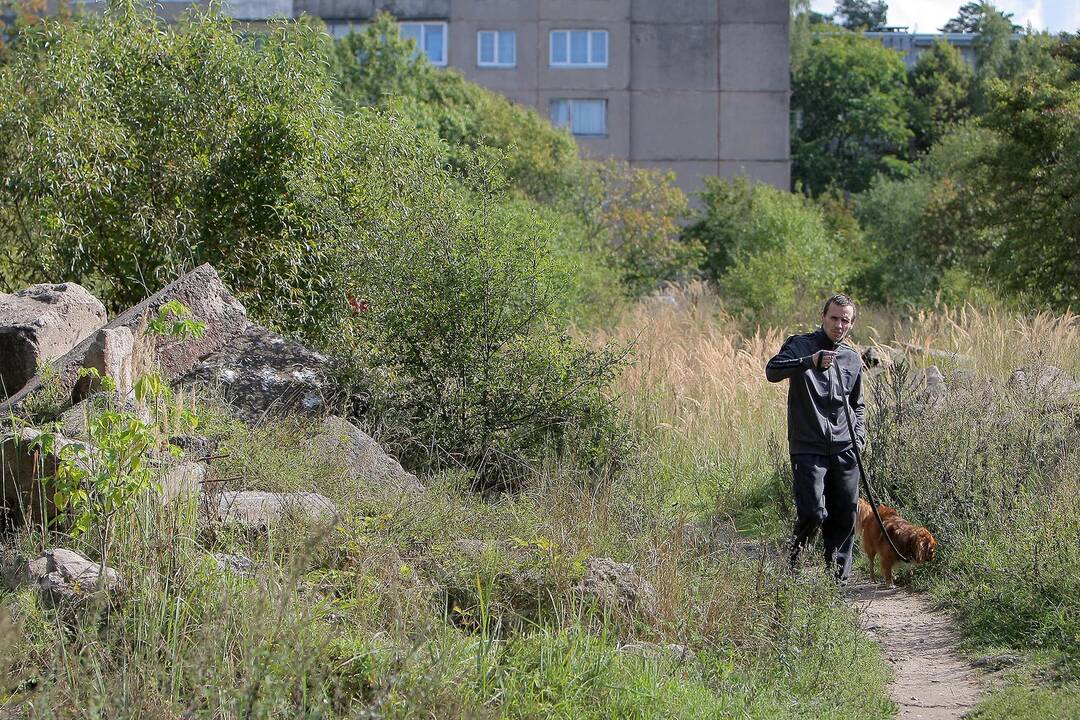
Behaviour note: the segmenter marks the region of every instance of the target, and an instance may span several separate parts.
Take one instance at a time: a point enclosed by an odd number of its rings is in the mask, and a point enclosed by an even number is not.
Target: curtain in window
[[[500,31],[498,34],[498,61],[503,64],[512,65],[516,63],[516,31]]]
[[[590,62],[596,64],[607,64],[607,32],[603,31],[595,31],[591,33],[591,53]]]
[[[443,35],[443,26],[433,24],[426,26],[424,34],[424,49],[431,62],[438,64],[445,62]]]
[[[589,62],[588,57],[588,32],[584,31],[570,31],[570,62],[573,64],[586,64]]]
[[[566,53],[567,47],[566,31],[553,31],[551,34],[551,63],[563,63],[567,62],[567,57]]]
[[[479,32],[479,59],[481,63],[493,63],[496,61],[495,54],[495,32]]]
[[[566,100],[551,100],[549,107],[549,111],[551,122],[558,127],[567,127],[570,123],[570,102]]]
[[[571,132],[576,135],[606,135],[606,104],[604,100],[573,100],[571,109],[572,123]]]

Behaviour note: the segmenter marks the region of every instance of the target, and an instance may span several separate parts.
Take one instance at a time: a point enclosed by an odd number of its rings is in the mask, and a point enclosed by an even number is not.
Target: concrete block
[[[662,161],[635,160],[631,163],[635,167],[665,171],[673,171],[676,177],[674,182],[687,196],[693,207],[700,207],[700,202],[695,194],[704,188],[704,178],[717,175],[717,161]]]
[[[540,20],[553,20],[557,21],[578,20],[590,20],[608,22],[629,21],[630,17],[631,4],[630,0],[539,0],[537,8],[537,15]]]
[[[634,90],[717,90],[719,25],[715,24],[669,24],[633,23],[631,33],[632,66],[631,70],[632,86]]]
[[[790,87],[789,41],[787,26],[778,24],[729,24],[720,26],[719,42],[720,62],[720,75],[719,86],[721,90],[746,91],[788,91]]]
[[[768,184],[784,190],[791,190],[791,170],[789,161],[721,161],[718,165],[718,174],[722,177],[733,179],[740,176],[744,176],[754,181]]]
[[[789,101],[787,93],[720,92],[720,146],[719,155],[721,160],[788,160],[790,156],[789,121]]]
[[[538,6],[542,0],[517,0],[510,2],[503,0],[454,0],[451,5],[451,23],[460,20],[470,20],[488,23],[503,21],[531,21],[535,23],[538,16]],[[499,29],[494,27],[490,29]]]
[[[631,129],[632,159],[637,160],[715,160],[718,156],[718,93],[688,91],[684,92],[633,92],[631,106]]]
[[[719,22],[724,23],[779,23],[788,26],[790,14],[790,0],[718,0]]]
[[[35,376],[39,364],[62,356],[106,321],[106,311],[102,303],[76,282],[56,284],[38,284],[12,294],[0,293],[0,398],[17,393]]]
[[[372,0],[294,0],[294,12],[296,17],[306,14],[323,18],[327,20],[355,20],[366,21],[373,17],[375,4]]]
[[[669,0],[633,0],[631,7],[631,16],[634,22],[667,23],[714,23],[718,21],[719,15],[719,6],[723,4],[724,0]]]

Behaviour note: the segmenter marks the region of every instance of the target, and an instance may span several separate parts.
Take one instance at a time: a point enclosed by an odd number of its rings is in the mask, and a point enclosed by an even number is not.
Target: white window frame
[[[565,28],[554,29],[549,32],[549,64],[550,68],[569,69],[596,68],[607,68],[610,55],[610,33],[605,29]],[[589,61],[583,63],[571,62],[570,43],[571,32],[585,32],[587,36],[586,54]],[[603,33],[605,37],[605,50],[603,62],[592,62],[593,36],[597,33]],[[565,53],[566,61],[556,63],[554,50],[558,33],[565,33]]]
[[[420,38],[417,44],[417,50],[427,56],[430,63],[435,66],[443,67],[448,64],[447,58],[448,54],[448,23],[444,22],[428,21],[403,21],[398,23],[399,33],[406,26],[420,26]],[[426,36],[429,29],[436,26],[441,28],[443,40],[442,51],[442,57],[437,61],[426,54]]]
[[[491,68],[511,68],[516,67],[516,30],[477,30],[477,66]],[[512,33],[514,36],[514,60],[509,62],[502,60],[499,56],[500,36],[505,33]],[[495,60],[492,62],[486,62],[482,60],[481,51],[481,37],[486,34],[490,34],[494,36],[494,44]]]
[[[551,106],[555,103],[560,102],[564,102],[568,103],[569,117],[569,122],[567,125],[558,127],[564,127],[575,137],[591,137],[595,138],[604,137],[608,137],[607,113],[608,105],[607,98],[580,98],[558,97],[549,99],[549,119],[551,116]],[[574,115],[573,108],[575,102],[601,102],[603,109],[603,131],[600,133],[575,133],[573,130],[573,119]]]

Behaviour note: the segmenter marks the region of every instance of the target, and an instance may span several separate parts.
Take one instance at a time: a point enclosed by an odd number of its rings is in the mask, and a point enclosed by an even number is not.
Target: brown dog
[[[901,518],[895,509],[884,505],[879,505],[878,510],[883,524],[896,547],[909,561],[918,564],[930,561],[935,557],[936,541],[928,529],[916,526]],[[899,559],[884,535],[869,503],[860,498],[858,504],[857,528],[861,538],[861,545],[869,561],[870,579],[876,583],[875,570],[875,557],[880,556],[883,575],[886,583],[890,586],[894,586],[893,566]]]

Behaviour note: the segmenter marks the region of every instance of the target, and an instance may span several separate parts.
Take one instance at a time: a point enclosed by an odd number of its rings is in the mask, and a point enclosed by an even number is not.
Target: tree
[[[1023,30],[1020,26],[1011,23],[1012,13],[999,12],[990,2],[968,2],[960,7],[957,16],[949,20],[940,30],[946,33],[977,33],[982,32],[983,25],[988,17],[997,16],[1007,20],[1010,24],[1013,33]]]
[[[793,125],[792,151],[794,177],[815,196],[831,186],[857,192],[867,187],[875,174],[893,172],[905,165],[902,158],[912,134],[909,128],[910,95],[907,87],[905,66],[899,55],[876,42],[851,33],[840,33],[816,37],[793,78],[792,104],[798,118]]]
[[[850,30],[870,30],[886,25],[888,5],[884,0],[837,0],[835,14],[838,18],[842,18],[841,25]]]
[[[912,125],[917,149],[924,150],[936,143],[950,127],[961,122],[970,115],[969,97],[972,74],[958,50],[942,38],[934,40],[931,50],[922,54],[909,74],[909,85],[913,94],[912,115]]]
[[[994,270],[1008,285],[1059,308],[1080,306],[1080,255],[1075,251],[1080,243],[1080,36],[1064,34],[1055,54],[1053,72],[1021,76],[1009,84],[997,79],[990,86],[993,111],[982,118],[985,125],[997,132],[1001,139],[997,151],[987,157],[991,188],[997,203],[996,219],[1006,236],[994,253]]]

